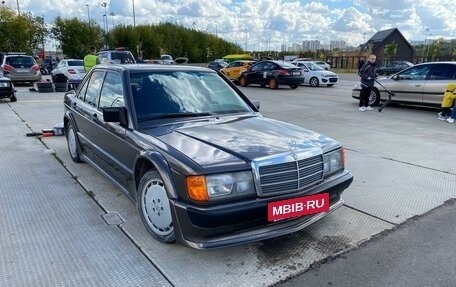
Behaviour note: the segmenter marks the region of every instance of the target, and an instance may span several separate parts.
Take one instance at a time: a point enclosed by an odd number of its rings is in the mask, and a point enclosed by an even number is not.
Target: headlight
[[[190,198],[199,201],[207,201],[228,198],[233,198],[249,196],[255,194],[255,188],[251,171],[244,171],[245,172],[228,173],[203,176],[191,176],[187,177],[187,191]]]
[[[324,169],[324,177],[328,177],[332,175],[337,172],[341,171],[344,169],[345,159],[344,150],[345,149],[341,148],[340,149],[327,153],[323,155]]]
[[[8,82],[0,82],[0,87],[10,87],[10,83]]]

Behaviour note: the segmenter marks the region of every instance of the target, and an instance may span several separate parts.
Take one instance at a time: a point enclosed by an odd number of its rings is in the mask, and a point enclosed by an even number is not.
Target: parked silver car
[[[456,62],[429,62],[415,65],[391,76],[380,78],[376,80],[387,89],[394,93],[393,101],[399,103],[403,103],[415,105],[440,106],[447,83],[456,81]],[[377,105],[382,101],[387,100],[388,94],[385,89],[376,83],[370,95],[369,104],[373,106]],[[352,91],[352,97],[358,99],[361,89],[360,84],[356,84]]]
[[[8,77],[13,82],[28,82],[32,83],[41,80],[42,75],[40,71],[40,68],[33,57],[25,54],[25,53],[8,53],[4,55],[1,63],[1,67],[3,71],[5,77]]]

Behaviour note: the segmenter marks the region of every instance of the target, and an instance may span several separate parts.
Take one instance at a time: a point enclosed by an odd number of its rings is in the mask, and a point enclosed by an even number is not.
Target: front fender
[[[151,150],[141,151],[140,153],[135,161],[134,170],[134,176],[140,172],[141,166],[140,162],[143,160],[147,160],[159,173],[163,180],[169,197],[170,199],[174,199],[178,198],[177,192],[173,183],[174,181],[172,177],[172,172],[170,166],[168,162],[162,154],[156,151]],[[138,186],[140,179],[135,177],[135,186]]]

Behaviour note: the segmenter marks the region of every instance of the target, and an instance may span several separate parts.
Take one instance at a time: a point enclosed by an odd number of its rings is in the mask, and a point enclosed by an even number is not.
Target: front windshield
[[[320,71],[324,70],[324,69],[317,65],[313,63],[306,63],[307,68],[311,71]]]
[[[137,116],[139,122],[146,120],[169,117],[190,116],[200,116],[218,114],[252,112],[251,108],[248,105],[218,74],[210,72],[178,71],[166,71],[152,72],[148,71],[146,72],[132,73],[130,76],[131,87]]]

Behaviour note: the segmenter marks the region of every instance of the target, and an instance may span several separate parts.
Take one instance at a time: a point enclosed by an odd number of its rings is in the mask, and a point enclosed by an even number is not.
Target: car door
[[[405,70],[392,77],[392,78],[387,84],[387,88],[395,93],[395,100],[406,102],[417,103],[422,103],[423,93],[423,89],[427,78],[431,68],[429,65],[418,65]]]
[[[124,90],[121,72],[108,71],[105,76],[104,80],[102,84],[97,108],[93,110],[94,116],[92,116],[94,132],[92,137],[94,156],[96,162],[110,177],[127,190],[135,190],[128,188],[133,186],[133,180],[132,176],[134,161],[138,153],[138,149],[131,142],[127,140],[127,131],[129,128],[118,123],[108,122],[104,122],[102,108],[105,107],[125,107],[125,96],[128,92]]]
[[[445,92],[447,84],[455,81],[456,77],[456,64],[446,63],[439,63],[431,65],[433,66],[424,84],[423,93],[423,103],[440,105],[443,97],[443,93]]]
[[[246,73],[247,77],[248,83],[257,84],[262,84],[263,82],[262,80],[263,76],[264,66],[265,62],[261,62],[252,66],[252,68]]]
[[[89,160],[94,161],[94,155],[93,151],[95,146],[93,139],[95,133],[96,137],[96,130],[94,126],[94,116],[96,116],[97,101],[99,97],[99,94],[105,73],[103,70],[95,70],[90,75],[88,79],[84,82],[82,87],[77,95],[77,99],[71,103],[73,112],[72,114],[74,119],[77,131],[77,135],[83,155],[87,156]]]

